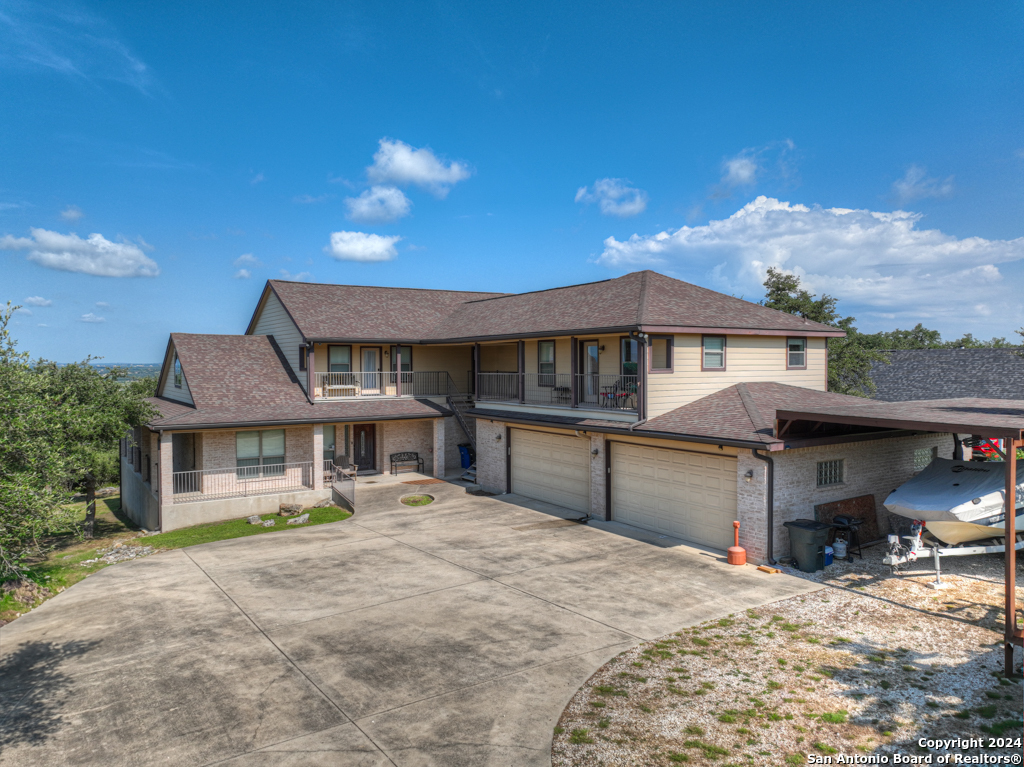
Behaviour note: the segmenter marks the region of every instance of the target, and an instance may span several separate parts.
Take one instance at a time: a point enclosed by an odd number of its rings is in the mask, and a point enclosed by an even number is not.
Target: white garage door
[[[590,444],[589,439],[550,433],[513,429],[511,433],[511,492],[585,513],[590,511]]]
[[[736,491],[737,465],[735,458],[623,444],[613,442],[611,451],[612,516],[615,520],[718,549],[725,549],[732,545],[733,535],[732,522],[736,519],[737,501]]]

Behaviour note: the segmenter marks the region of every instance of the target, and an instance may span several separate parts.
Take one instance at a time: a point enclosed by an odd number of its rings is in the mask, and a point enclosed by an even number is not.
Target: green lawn
[[[140,537],[138,528],[121,513],[119,496],[97,500],[93,540],[79,540],[72,534],[58,536],[51,543],[55,546],[46,556],[30,564],[26,578],[56,593],[73,585],[87,576],[110,565],[103,562],[81,565],[83,561],[95,558],[100,550],[109,548],[115,543],[149,546],[162,550],[179,548],[216,541],[303,528],[343,520],[352,515],[348,512],[336,507],[308,510],[309,521],[301,525],[286,525],[288,518],[273,513],[260,516],[263,520],[273,519],[277,523],[272,527],[249,525],[244,518],[200,525],[155,535]],[[9,595],[0,597],[0,622],[10,621],[27,611],[28,607]],[[85,506],[83,502],[76,504],[84,521]]]

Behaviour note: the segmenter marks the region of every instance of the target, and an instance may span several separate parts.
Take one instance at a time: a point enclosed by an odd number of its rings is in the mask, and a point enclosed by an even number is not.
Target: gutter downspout
[[[776,565],[773,554],[774,514],[774,459],[768,454],[762,455],[757,449],[751,449],[751,454],[756,458],[763,461],[767,464],[767,497],[766,501],[767,515],[766,549],[767,557],[767,561],[769,565]]]

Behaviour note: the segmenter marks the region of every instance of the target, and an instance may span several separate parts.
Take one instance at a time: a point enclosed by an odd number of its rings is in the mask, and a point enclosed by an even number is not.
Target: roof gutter
[[[452,415],[451,411],[444,409],[434,414],[422,414],[379,416],[308,418],[282,420],[236,421],[216,423],[203,423],[149,424],[148,428],[153,431],[186,431],[273,426],[305,425],[321,423],[352,423],[440,418]]]

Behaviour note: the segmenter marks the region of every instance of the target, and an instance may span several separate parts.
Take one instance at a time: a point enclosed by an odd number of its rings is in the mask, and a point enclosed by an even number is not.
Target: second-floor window
[[[702,369],[707,370],[713,370],[717,369],[724,370],[726,367],[726,336],[703,336],[702,363]]]
[[[639,371],[639,349],[636,339],[628,338],[621,338],[621,375],[630,377],[637,376]]]
[[[306,371],[308,366],[308,348],[304,345],[299,345],[299,353],[298,362],[300,371]]]
[[[351,346],[337,346],[333,345],[329,347],[328,356],[329,372],[351,372]]]
[[[666,337],[652,337],[650,346],[651,364],[650,362],[651,372],[657,373],[672,372],[673,366],[673,338],[670,336]]]
[[[274,429],[255,431],[236,431],[236,459],[237,475],[241,479],[283,475],[285,458],[285,429]]]
[[[174,386],[177,388],[182,388],[183,377],[181,364],[176,352],[175,354],[173,368],[173,372]]]
[[[409,346],[393,346],[390,348],[391,366],[391,371],[396,373],[397,355],[400,350],[401,356],[401,372],[411,372],[413,363],[412,360],[412,348]]]
[[[802,369],[806,368],[806,338],[789,338],[787,341],[787,369]]]
[[[555,341],[538,341],[538,386],[555,386]]]

